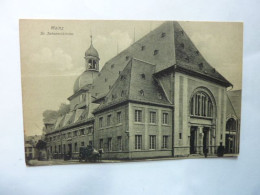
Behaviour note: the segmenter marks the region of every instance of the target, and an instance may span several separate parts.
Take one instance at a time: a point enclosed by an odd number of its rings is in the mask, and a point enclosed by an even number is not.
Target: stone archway
[[[215,141],[216,143],[215,137],[216,133],[215,131],[216,127],[215,124],[217,114],[216,107],[215,99],[211,92],[207,88],[203,87],[198,87],[200,88],[195,89],[191,96],[189,104],[189,111],[190,115],[189,119],[190,129],[190,154],[203,154],[204,151],[208,151],[209,154],[216,154]]]
[[[225,147],[225,153],[234,153],[238,152],[236,150],[237,134],[237,121],[236,119],[232,117],[233,118],[229,118],[226,123],[226,130]]]

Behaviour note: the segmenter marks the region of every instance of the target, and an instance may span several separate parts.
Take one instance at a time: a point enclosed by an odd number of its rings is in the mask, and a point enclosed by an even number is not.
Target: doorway
[[[191,127],[190,134],[190,154],[195,154],[196,152],[196,141],[197,127]]]
[[[208,149],[209,143],[209,128],[208,127],[204,127],[203,130],[203,151],[206,151],[204,150]]]
[[[68,144],[68,153],[70,160],[72,156],[72,144]]]

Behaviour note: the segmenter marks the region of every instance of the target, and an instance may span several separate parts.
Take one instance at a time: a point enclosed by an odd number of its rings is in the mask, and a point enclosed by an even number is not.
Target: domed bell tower
[[[99,59],[100,61],[99,55],[97,51],[94,47],[92,43],[92,35],[90,36],[91,40],[91,44],[89,48],[85,53],[85,65],[86,71],[95,71],[99,72]]]

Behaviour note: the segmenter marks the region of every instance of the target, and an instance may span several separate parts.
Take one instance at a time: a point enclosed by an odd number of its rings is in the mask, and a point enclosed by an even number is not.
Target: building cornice
[[[227,82],[221,80],[213,77],[211,76],[206,75],[196,71],[187,69],[177,64],[175,64],[165,69],[158,72],[154,73],[155,76],[158,76],[164,74],[168,74],[170,72],[178,72],[183,73],[187,75],[188,75],[201,79],[208,81],[210,81],[214,83],[218,84],[222,86],[228,87],[233,86],[230,82],[227,81]]]

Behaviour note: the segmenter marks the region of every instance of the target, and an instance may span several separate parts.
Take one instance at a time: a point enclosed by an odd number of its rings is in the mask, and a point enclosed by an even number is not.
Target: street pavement
[[[103,159],[99,161],[95,162],[83,162],[85,161],[79,162],[79,160],[68,160],[64,161],[63,159],[42,160],[43,161],[35,160],[30,160],[26,163],[28,167],[29,166],[38,166],[53,165],[57,165],[76,164],[84,164],[103,163],[110,163],[129,162],[133,162],[150,161],[169,160],[188,159],[198,159],[205,158],[203,155],[196,155],[192,156],[192,155],[188,157],[172,157],[158,158],[144,159],[126,160],[105,160]],[[232,158],[237,157],[237,155],[231,154],[225,154],[225,156],[221,158]],[[215,154],[214,156],[208,156],[207,158],[216,158]]]

